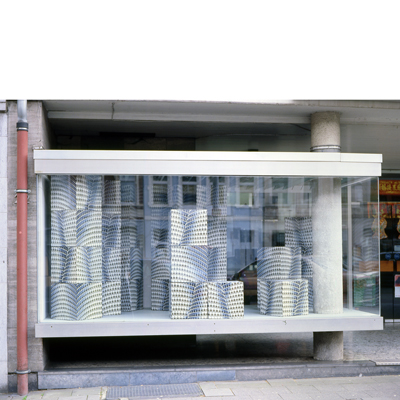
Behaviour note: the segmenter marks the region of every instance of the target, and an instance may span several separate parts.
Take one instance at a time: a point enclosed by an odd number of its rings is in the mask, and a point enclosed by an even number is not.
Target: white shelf
[[[355,310],[344,309],[343,314],[328,315],[318,314],[311,314],[304,316],[288,317],[284,318],[261,315],[255,306],[245,306],[245,317],[241,319],[228,320],[224,319],[182,320],[173,320],[169,318],[169,312],[159,312],[148,310],[142,310],[130,313],[126,313],[116,316],[107,316],[99,319],[80,321],[65,321],[46,319],[42,322],[35,325],[35,336],[40,338],[63,337],[86,337],[119,336],[186,335],[219,334],[279,333],[290,332],[356,331],[367,330],[383,330],[383,318],[378,315]]]

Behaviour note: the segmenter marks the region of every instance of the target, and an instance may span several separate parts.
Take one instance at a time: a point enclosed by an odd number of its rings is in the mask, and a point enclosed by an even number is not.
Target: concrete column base
[[[314,359],[324,361],[332,361],[343,360],[343,332],[314,332],[313,335],[314,355]]]

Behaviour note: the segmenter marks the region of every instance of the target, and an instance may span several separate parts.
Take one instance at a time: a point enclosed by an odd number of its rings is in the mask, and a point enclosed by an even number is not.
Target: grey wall
[[[383,160],[382,169],[391,169],[400,170],[400,161],[398,149],[399,148],[400,132],[400,125],[371,124],[357,125],[341,125],[341,138],[342,152],[355,153],[377,153],[383,155]]]
[[[74,135],[74,131],[72,130],[70,135],[64,135],[56,136],[53,148],[64,149],[73,149],[120,150],[195,150],[195,138],[189,138],[171,137],[167,138],[145,138],[143,139],[135,137],[131,138],[114,136],[111,134],[106,137],[92,136],[80,136]]]
[[[7,269],[7,233],[6,229],[7,223],[7,121],[6,104],[5,100],[0,100],[0,392],[6,392],[8,379],[7,356]]]
[[[347,153],[377,153],[383,155],[383,160],[382,169],[388,170],[391,169],[400,170],[400,159],[398,155],[398,145],[400,138],[400,125],[386,124],[381,123],[379,124],[341,124],[341,142],[342,152]],[[250,149],[257,149],[260,151],[309,152],[311,143],[310,135],[304,130],[305,134],[293,135],[289,134],[275,135],[217,135],[196,139],[196,150],[205,151],[246,151]]]
[[[37,321],[37,273],[36,250],[36,179],[33,167],[33,147],[43,146],[45,148],[50,148],[50,142],[51,134],[46,119],[45,111],[41,102],[35,101],[28,101],[28,110],[27,117],[29,125],[28,158],[28,187],[31,191],[29,196],[28,213],[28,346],[29,368],[33,371],[40,371],[44,369],[46,358],[42,339],[35,338],[34,326]],[[16,283],[16,206],[13,192],[16,188],[17,168],[17,135],[16,131],[17,113],[17,102],[8,102],[8,154],[6,167],[8,171],[7,194],[7,211],[8,215],[7,226],[7,241],[8,288],[7,299],[8,303],[7,328],[8,356],[8,372],[13,373],[17,367],[17,355],[16,342],[17,324]]]

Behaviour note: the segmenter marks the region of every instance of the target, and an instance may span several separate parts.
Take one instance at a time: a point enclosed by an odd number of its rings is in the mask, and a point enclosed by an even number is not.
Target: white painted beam
[[[186,174],[204,176],[237,176],[241,175],[256,176],[360,176],[381,176],[382,155],[376,154],[312,153],[292,152],[207,152],[159,151],[96,151],[74,150],[34,150],[34,166],[36,174],[56,174],[141,175],[182,175],[182,170]]]

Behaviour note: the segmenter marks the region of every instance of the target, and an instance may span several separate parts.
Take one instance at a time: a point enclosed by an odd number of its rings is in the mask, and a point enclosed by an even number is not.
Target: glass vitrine
[[[67,162],[64,169],[52,158],[43,173],[38,174],[38,214],[39,326],[100,323],[117,326],[116,333],[124,331],[126,324],[138,322],[159,327],[167,334],[191,332],[208,332],[220,324],[221,331],[243,331],[243,320],[254,320],[254,332],[259,331],[267,322],[289,320],[298,325],[299,330],[324,329],[307,327],[307,320],[323,326],[322,317],[333,320],[377,318],[375,325],[380,325],[379,311],[379,220],[368,208],[378,203],[378,178],[373,176],[339,176],[333,165],[346,162],[340,159],[319,155],[311,168],[308,156],[298,160],[281,160],[282,154],[276,157],[275,172],[286,171],[288,162],[297,164],[299,174],[309,167],[310,174],[297,175],[266,174],[268,167],[249,175],[254,160],[246,153],[240,167],[223,155],[217,160],[218,154],[203,156],[193,165],[181,155],[179,159],[161,159],[165,153],[151,152],[153,164],[140,152],[132,152],[121,173],[105,164],[121,152],[79,152],[78,165]],[[343,306],[333,319],[318,306],[318,298],[324,297],[318,282],[324,280],[324,267],[329,278]],[[335,274],[331,274],[332,263],[326,263],[331,245],[335,252]],[[271,157],[266,153],[256,162],[269,164]],[[214,165],[215,174],[201,174],[202,167],[208,169]],[[178,162],[185,174],[175,174]],[[93,153],[99,153],[103,161],[93,160]],[[95,175],[93,164],[100,165],[99,173]],[[146,166],[155,173],[140,173]],[[48,155],[38,152],[37,159]],[[323,173],[317,175],[319,163]],[[332,330],[329,320],[325,329]],[[61,152],[68,159],[71,153]],[[253,331],[250,324],[245,330]]]

